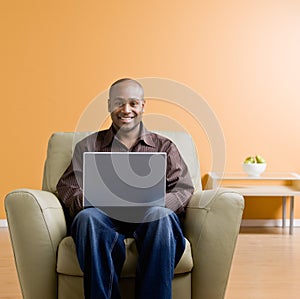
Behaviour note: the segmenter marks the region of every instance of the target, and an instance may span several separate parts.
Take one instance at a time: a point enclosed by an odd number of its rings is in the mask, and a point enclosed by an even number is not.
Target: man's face
[[[144,110],[143,90],[140,86],[135,83],[131,81],[124,81],[112,87],[110,93],[110,98],[108,102],[108,106],[112,121],[115,127],[118,129],[122,128],[122,130],[129,131],[136,128],[140,124]]]

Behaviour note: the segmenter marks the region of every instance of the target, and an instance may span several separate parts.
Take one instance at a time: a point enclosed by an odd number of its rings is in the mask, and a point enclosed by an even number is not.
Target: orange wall
[[[62,0],[26,1],[0,1],[0,21],[1,43],[0,51],[1,79],[1,127],[0,218],[5,218],[3,199],[6,193],[13,189],[23,187],[40,188],[47,141],[53,131],[75,131],[79,117],[90,102],[116,79],[125,76],[136,77],[157,77],[168,78],[185,84],[203,96],[217,116],[222,126],[226,143],[226,171],[239,171],[243,160],[247,155],[259,153],[267,159],[269,171],[300,171],[300,140],[299,136],[300,84],[300,0],[285,0],[219,1],[215,0],[189,1],[170,0],[160,1],[101,1],[97,0],[79,1]],[[247,200],[244,218],[280,218],[280,200],[266,200],[261,203],[256,200]],[[197,138],[202,173],[210,171],[211,159],[209,144],[202,132]],[[300,204],[296,201],[296,217],[300,218]],[[154,101],[150,106],[150,110],[158,111]],[[163,108],[162,113],[169,113],[169,108]],[[197,133],[196,129],[191,128],[193,135]]]

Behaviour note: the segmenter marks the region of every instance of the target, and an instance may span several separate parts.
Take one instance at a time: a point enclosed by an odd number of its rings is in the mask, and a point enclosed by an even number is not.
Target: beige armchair
[[[74,143],[87,135],[87,133],[55,133],[50,137],[45,165],[42,190],[21,189],[13,191],[6,196],[5,205],[16,266],[24,299],[75,299],[84,298],[82,273],[77,260],[74,243],[71,237],[66,236],[66,226],[64,214],[56,195],[56,184],[71,160]],[[193,142],[190,136],[182,132],[159,132],[175,142],[188,166],[196,189],[195,193],[188,206],[184,226],[185,235],[188,240],[184,254],[176,268],[172,286],[174,299],[219,299],[224,298],[244,206],[244,201],[241,195],[225,190],[214,190],[202,191],[200,177],[199,164]],[[137,255],[134,239],[126,239],[126,260],[121,274],[120,285],[123,298],[134,298],[133,290]]]

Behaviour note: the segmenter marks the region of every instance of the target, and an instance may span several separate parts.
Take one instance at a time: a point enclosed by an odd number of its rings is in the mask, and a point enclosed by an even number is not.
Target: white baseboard
[[[0,228],[3,227],[7,227],[8,226],[7,221],[6,219],[0,219]]]
[[[241,225],[243,227],[281,227],[282,225],[282,220],[280,219],[243,219]],[[300,227],[300,219],[294,219],[294,227]],[[286,227],[289,227],[290,223],[289,219],[286,219]]]

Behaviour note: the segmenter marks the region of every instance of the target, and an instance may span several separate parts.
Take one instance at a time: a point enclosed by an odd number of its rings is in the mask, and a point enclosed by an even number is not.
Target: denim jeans
[[[185,240],[180,226],[180,222],[176,214],[165,208],[154,207],[148,210],[145,215],[144,221],[140,223],[131,223],[119,221],[109,217],[100,210],[96,208],[91,208],[85,209],[78,213],[73,222],[71,229],[71,233],[76,245],[77,254],[80,266],[84,274],[84,290],[86,299],[121,299],[118,283],[125,257],[125,246],[124,239],[128,237],[134,237],[139,255],[136,271],[135,294],[136,299],[172,299],[172,280],[174,273],[174,269],[181,257],[185,248]],[[147,222],[147,217],[153,217],[153,213],[163,213],[166,215],[152,222]]]

